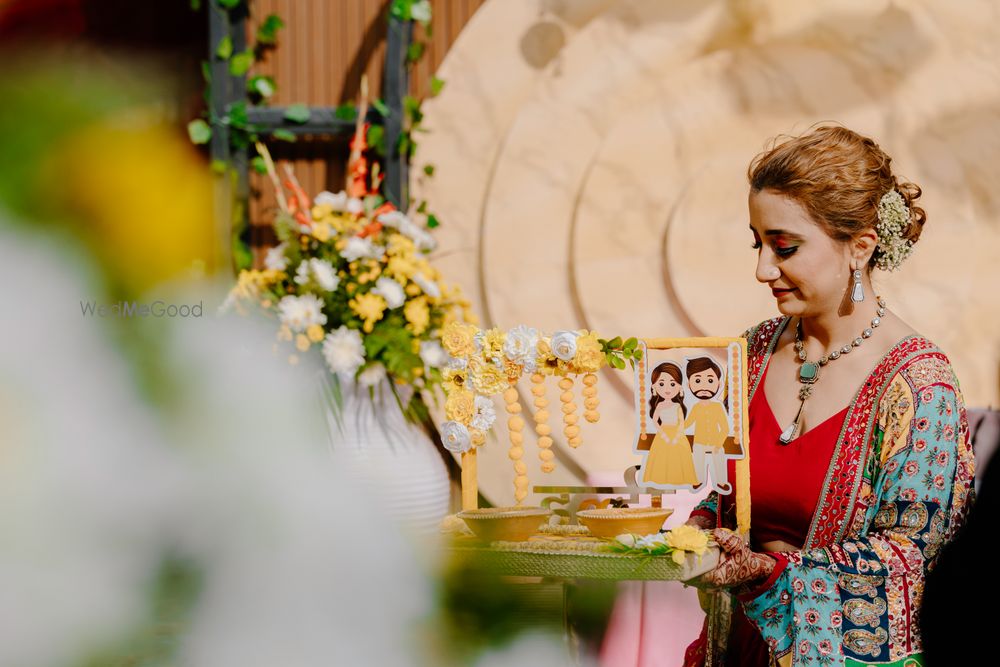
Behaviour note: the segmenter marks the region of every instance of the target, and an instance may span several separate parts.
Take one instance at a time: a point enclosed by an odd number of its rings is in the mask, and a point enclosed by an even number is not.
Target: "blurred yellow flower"
[[[279,341],[290,341],[294,338],[291,329],[286,325],[282,325],[278,331],[277,337]]]
[[[313,237],[322,242],[325,242],[329,240],[331,236],[331,227],[326,221],[320,221],[313,224],[311,230]]]
[[[371,333],[375,323],[381,319],[384,312],[387,307],[385,300],[381,296],[370,293],[355,297],[349,301],[349,306],[354,313],[364,320],[363,331],[367,333]]]
[[[322,341],[325,335],[323,327],[318,324],[314,324],[307,327],[306,334],[311,342],[316,343]]]
[[[575,367],[581,372],[595,372],[600,369],[604,361],[604,355],[596,334],[591,332],[577,338],[577,350],[573,362]]]
[[[404,306],[404,316],[408,322],[408,326],[414,335],[418,336],[426,330],[430,322],[430,313],[427,302],[426,297],[418,297],[407,302]]]
[[[320,221],[332,214],[332,208],[327,204],[320,204],[312,206],[311,215],[314,221]]]
[[[296,347],[300,352],[304,352],[308,350],[311,344],[309,339],[306,335],[302,334],[297,334],[295,341]]]
[[[709,539],[707,533],[697,527],[686,525],[680,525],[665,533],[665,540],[668,545],[676,549],[702,555],[707,552]]]

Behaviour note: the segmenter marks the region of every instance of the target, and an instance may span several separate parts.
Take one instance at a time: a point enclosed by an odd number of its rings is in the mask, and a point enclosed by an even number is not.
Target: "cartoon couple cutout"
[[[708,357],[699,357],[688,361],[683,372],[677,364],[668,361],[659,364],[652,370],[648,413],[656,432],[650,447],[642,476],[643,483],[649,484],[688,487],[697,490],[707,483],[709,470],[712,478],[712,488],[723,493],[730,491],[724,445],[730,429],[726,409],[721,402],[714,400],[722,385],[722,371],[718,364]],[[684,374],[687,386],[696,400],[689,413],[684,401]],[[689,445],[687,430],[693,428],[693,446]]]

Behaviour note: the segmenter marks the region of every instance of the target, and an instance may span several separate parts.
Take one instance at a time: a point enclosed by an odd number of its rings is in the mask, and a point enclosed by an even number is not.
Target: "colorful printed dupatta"
[[[965,518],[972,498],[974,465],[963,398],[947,357],[927,339],[912,335],[896,344],[879,362],[853,399],[836,445],[803,550],[774,555],[779,563],[765,584],[738,598],[747,617],[756,625],[770,648],[772,663],[784,667],[795,665],[896,665],[909,667],[922,664],[918,619],[925,572],[931,568],[942,545],[950,540]],[[748,331],[751,397],[758,388],[762,373],[789,318],[774,318]],[[736,518],[727,512],[720,515],[718,495],[712,494],[692,512],[714,516],[719,526],[734,528]],[[718,629],[711,653],[725,655],[724,629]]]

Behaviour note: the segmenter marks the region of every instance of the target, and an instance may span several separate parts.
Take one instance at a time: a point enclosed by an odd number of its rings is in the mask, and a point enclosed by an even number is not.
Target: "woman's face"
[[[809,215],[802,205],[790,197],[766,189],[749,195],[750,228],[753,234],[754,247],[758,252],[756,279],[770,287],[779,311],[785,315],[814,316],[837,311],[844,298],[851,272],[851,258],[849,245],[832,239]]]
[[[681,387],[668,372],[661,372],[652,386],[653,391],[662,399],[669,401],[676,397],[681,390]]]

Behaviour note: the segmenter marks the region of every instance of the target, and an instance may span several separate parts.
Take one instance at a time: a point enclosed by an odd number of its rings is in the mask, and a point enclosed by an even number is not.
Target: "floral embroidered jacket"
[[[772,663],[783,667],[791,665],[900,665],[922,665],[918,617],[925,577],[940,550],[964,520],[972,498],[974,466],[963,399],[948,358],[927,339],[914,335],[899,342],[882,358],[855,396],[838,439],[803,550],[775,555],[779,564],[763,586],[738,597],[748,618],[756,625],[770,647]],[[748,330],[751,394],[757,390],[763,371],[788,318],[775,318]],[[718,496],[712,493],[694,512],[715,517],[719,525],[733,529],[736,520],[726,512],[720,517]]]

